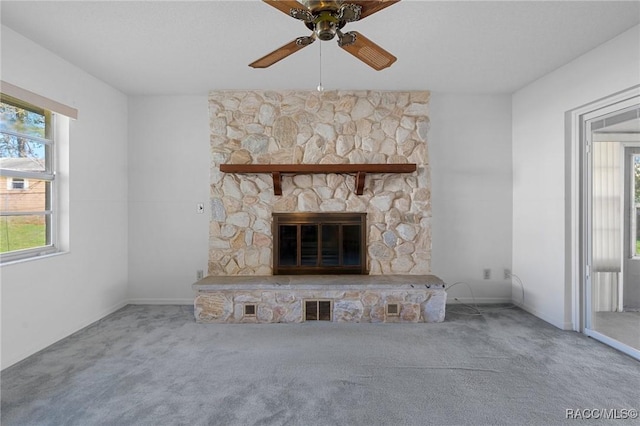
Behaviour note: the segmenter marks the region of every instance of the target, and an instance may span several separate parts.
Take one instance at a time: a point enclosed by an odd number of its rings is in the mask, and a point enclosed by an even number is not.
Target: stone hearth
[[[329,301],[331,305],[330,320],[336,322],[443,322],[445,314],[446,294],[443,281],[434,275],[336,275],[330,276],[281,275],[277,276],[208,276],[192,285],[196,295],[194,304],[196,321],[202,323],[297,323],[305,321],[305,301]]]

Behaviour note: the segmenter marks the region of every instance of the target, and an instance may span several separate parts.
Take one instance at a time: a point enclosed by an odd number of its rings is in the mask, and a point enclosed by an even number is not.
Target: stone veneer
[[[211,131],[211,210],[208,275],[272,275],[272,243],[271,216],[273,212],[367,212],[368,268],[371,275],[398,274],[422,275],[430,273],[431,232],[430,179],[427,145],[429,92],[330,91],[321,93],[314,91],[214,91],[208,96]],[[219,164],[236,164],[301,164],[378,163],[417,163],[417,172],[412,174],[367,174],[363,196],[355,195],[355,177],[350,175],[326,174],[282,176],[282,196],[274,196],[271,176],[266,174],[226,174],[219,171]]]
[[[193,285],[196,295],[194,303],[194,314],[197,322],[204,323],[295,323],[304,322],[303,308],[305,300],[330,300],[332,304],[331,322],[442,322],[445,317],[446,294],[442,280],[434,276],[399,275],[377,276],[350,275],[334,276],[291,276],[279,275],[262,277],[258,276],[242,277],[208,276]],[[387,304],[397,304],[399,315],[387,315]],[[244,316],[244,308],[247,303],[255,306],[255,315]]]

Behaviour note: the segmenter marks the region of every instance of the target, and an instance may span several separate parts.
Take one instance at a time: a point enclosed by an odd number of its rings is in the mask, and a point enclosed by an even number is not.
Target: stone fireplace
[[[366,271],[373,276],[398,274],[421,275],[430,273],[431,245],[431,218],[429,164],[427,145],[429,92],[330,91],[321,93],[314,91],[214,91],[209,96],[211,132],[211,212],[208,275],[273,275],[274,240],[272,218],[274,213],[366,213]],[[356,176],[347,173],[282,174],[282,195],[275,195],[272,176],[264,173],[225,173],[220,170],[220,165],[231,164],[417,164],[414,173],[368,173],[361,195],[356,194]]]
[[[317,321],[386,322],[438,322],[443,320],[446,295],[443,281],[430,274],[431,244],[431,216],[429,162],[427,146],[429,92],[328,91],[214,91],[209,96],[211,135],[211,210],[208,276],[194,284],[196,320],[200,322],[252,323]]]

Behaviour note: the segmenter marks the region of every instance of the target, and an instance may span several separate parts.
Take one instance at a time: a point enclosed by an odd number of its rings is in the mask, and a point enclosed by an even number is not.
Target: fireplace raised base
[[[443,322],[445,314],[446,294],[443,281],[434,275],[339,275],[325,276],[303,275],[279,275],[275,276],[208,276],[192,285],[195,292],[194,310],[196,321],[202,323],[296,323],[314,320],[324,320],[338,322],[384,322],[388,323],[403,322]]]

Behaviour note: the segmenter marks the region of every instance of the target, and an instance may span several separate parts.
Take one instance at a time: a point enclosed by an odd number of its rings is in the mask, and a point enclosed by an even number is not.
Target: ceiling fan
[[[322,41],[330,40],[337,36],[338,45],[346,51],[378,71],[388,67],[395,62],[397,58],[361,34],[357,31],[341,32],[342,28],[348,23],[360,20],[396,3],[401,0],[335,0],[331,1],[315,0],[263,0],[264,2],[290,16],[303,22],[312,32],[310,36],[299,37],[250,64],[254,68],[266,68],[311,44],[318,38]]]

